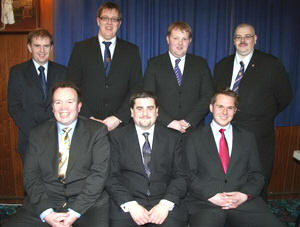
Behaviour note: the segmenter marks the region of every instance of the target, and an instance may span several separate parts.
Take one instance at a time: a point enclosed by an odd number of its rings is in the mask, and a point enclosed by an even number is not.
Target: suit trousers
[[[192,213],[190,216],[190,227],[199,227],[203,226],[208,227],[221,227],[225,226],[236,227],[264,227],[268,226],[277,227],[284,227],[285,225],[280,222],[271,212],[271,211],[260,197],[259,199],[255,199],[250,206],[243,204],[235,209],[224,210],[220,208],[215,206],[207,207],[198,209],[196,213]]]
[[[106,204],[105,205],[91,208],[78,219],[74,222],[72,226],[75,227],[109,227],[109,218],[108,220],[109,214],[109,206],[110,205]],[[16,214],[12,215],[7,222],[4,223],[3,227],[45,227],[49,226],[46,222],[42,222],[38,216],[34,216],[31,212],[22,207],[18,210]]]

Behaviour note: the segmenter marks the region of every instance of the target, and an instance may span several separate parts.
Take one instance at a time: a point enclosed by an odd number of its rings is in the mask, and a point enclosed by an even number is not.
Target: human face
[[[64,125],[69,125],[76,120],[80,111],[82,104],[82,103],[78,101],[78,96],[76,92],[73,88],[60,88],[56,89],[53,95],[53,100],[52,107],[54,115],[57,121],[58,122]]]
[[[189,37],[189,33],[185,31],[182,31],[178,29],[173,29],[170,35],[166,37],[167,42],[169,46],[169,50],[175,57],[180,58],[186,55],[187,51],[192,39]]]
[[[99,28],[99,30],[98,34],[106,40],[110,40],[115,37],[117,32],[120,27],[121,23],[121,20],[113,21],[114,20],[119,19],[119,15],[117,10],[113,9],[103,9],[102,13],[101,13],[100,17],[97,17],[97,24]]]
[[[142,129],[147,130],[153,125],[155,124],[158,114],[158,107],[156,107],[155,102],[153,98],[136,98],[135,101],[134,107],[130,109],[131,111],[131,116],[134,120],[135,124],[142,128]]]
[[[252,27],[248,26],[245,26],[237,28],[234,37],[234,45],[236,48],[237,52],[241,57],[242,58],[250,54],[254,49],[255,43],[256,45],[257,36],[256,36]]]
[[[236,112],[235,99],[232,97],[227,95],[219,94],[216,98],[216,102],[212,105],[211,103],[210,106],[210,110],[213,115],[213,118],[215,122],[219,125],[223,127],[229,124],[233,118]]]
[[[29,51],[32,55],[32,57],[37,63],[41,65],[45,64],[48,60],[51,52],[53,48],[53,45],[51,45],[50,38],[48,37],[33,37],[31,41],[32,42],[27,45]]]

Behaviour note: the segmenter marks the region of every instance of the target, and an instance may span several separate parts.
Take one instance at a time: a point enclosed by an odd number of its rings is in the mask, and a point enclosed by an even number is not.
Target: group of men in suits
[[[30,131],[34,126],[24,161],[24,182],[28,194],[24,209],[13,218],[22,225],[55,226],[108,226],[108,215],[112,226],[186,226],[189,216],[191,226],[222,226],[228,222],[231,226],[252,225],[264,226],[266,222],[278,226],[282,226],[270,213],[258,195],[264,184],[264,177],[269,177],[265,165],[262,172],[259,157],[274,158],[274,118],[289,102],[292,96],[290,86],[284,68],[278,59],[253,49],[257,39],[253,26],[246,24],[239,25],[235,31],[234,42],[237,50],[236,55],[223,60],[215,66],[215,88],[222,89],[229,87],[239,92],[238,107],[236,97],[231,91],[223,91],[215,94],[210,71],[204,58],[186,53],[192,40],[192,31],[189,25],[183,22],[175,22],[169,26],[166,39],[169,47],[169,52],[149,60],[143,81],[138,46],[115,37],[123,18],[116,3],[106,2],[99,7],[97,14],[98,36],[75,44],[70,59],[66,78],[72,82],[57,83],[51,94],[51,86],[58,81],[65,80],[65,68],[48,60],[53,44],[51,36],[44,30],[29,33],[28,48],[32,55],[32,60],[16,66],[11,69],[8,91],[9,110],[19,129],[19,149],[23,147],[22,155]],[[220,154],[220,137],[227,138],[227,166],[225,171]],[[64,177],[60,176],[61,162],[65,156],[60,151],[70,136],[71,145],[68,149]],[[213,115],[213,123],[202,128],[203,120],[209,109]],[[238,67],[241,58],[244,62],[240,83],[236,86],[236,74],[242,70]],[[108,196],[103,189],[106,182],[110,197],[110,215],[108,211]],[[268,153],[261,148],[267,141],[272,145]],[[221,137],[216,128],[228,129]],[[70,128],[69,137],[65,136],[64,126]],[[108,128],[111,150],[108,144],[107,133],[103,124]],[[40,123],[52,117],[54,112],[54,118],[36,127]],[[150,91],[135,92],[143,87]],[[234,127],[230,124],[236,112]],[[243,218],[249,212],[254,215],[249,218]],[[250,133],[240,128],[245,128],[253,132],[255,137]],[[111,169],[109,173],[108,168],[110,161],[111,152]],[[258,141],[258,157],[255,141]],[[85,117],[78,117],[79,112]]]

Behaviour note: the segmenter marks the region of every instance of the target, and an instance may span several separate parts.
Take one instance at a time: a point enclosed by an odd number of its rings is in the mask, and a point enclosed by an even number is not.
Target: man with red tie
[[[188,188],[189,192],[187,197],[186,202],[190,216],[190,227],[206,226],[221,227],[227,223],[227,226],[283,226],[275,217],[271,212],[266,203],[259,196],[264,184],[264,179],[257,151],[256,142],[253,134],[240,128],[232,126],[231,122],[237,110],[237,94],[230,90],[224,90],[217,93],[213,96],[209,107],[213,117],[211,124],[205,126],[192,133],[187,140],[186,149],[189,173]]]

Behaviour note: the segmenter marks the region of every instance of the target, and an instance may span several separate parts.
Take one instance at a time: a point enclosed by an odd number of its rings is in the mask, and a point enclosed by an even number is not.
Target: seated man
[[[52,103],[53,112],[55,118],[49,120],[33,129],[29,138],[29,145],[25,157],[24,168],[23,172],[25,188],[27,193],[23,207],[3,226],[8,227],[21,227],[44,226],[66,227],[74,226],[91,227],[95,226],[108,227],[108,196],[103,190],[106,179],[108,175],[108,170],[110,159],[110,150],[106,127],[102,124],[86,118],[78,116],[82,104],[80,100],[80,93],[77,87],[71,82],[60,82],[54,86],[53,90]]]
[[[188,162],[190,177],[189,175],[188,187],[189,193],[186,202],[190,216],[190,227],[197,227],[201,226],[210,227],[221,227],[225,225],[230,227],[253,226],[259,226],[263,227],[270,226],[275,227],[283,226],[271,212],[267,205],[259,195],[264,185],[264,177],[262,173],[255,140],[254,135],[242,129],[234,127],[230,123],[234,116],[237,110],[237,97],[236,93],[230,90],[225,90],[216,93],[212,98],[210,106],[210,110],[213,115],[213,119],[211,124],[197,130],[188,139],[186,146],[186,151]]]
[[[142,225],[149,227],[153,226],[174,227],[182,227],[186,226],[186,213],[180,203],[186,192],[186,183],[185,179],[186,175],[183,166],[183,157],[180,133],[156,123],[158,112],[157,100],[153,93],[141,91],[132,95],[130,99],[130,104],[131,116],[135,122],[110,133],[111,143],[111,170],[107,185],[107,189],[111,197],[110,227],[130,227]]]

